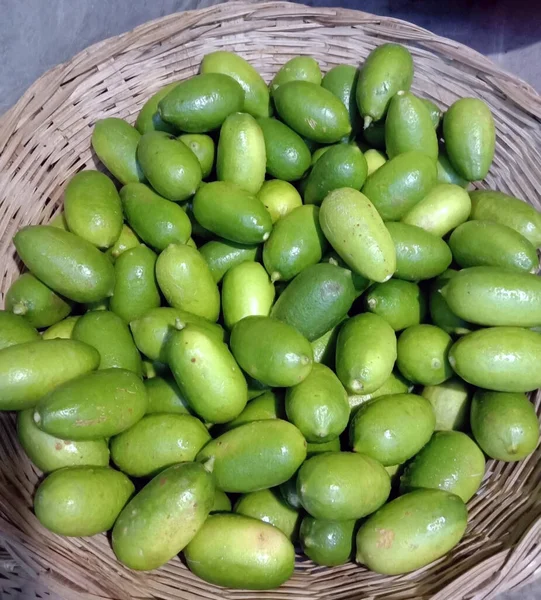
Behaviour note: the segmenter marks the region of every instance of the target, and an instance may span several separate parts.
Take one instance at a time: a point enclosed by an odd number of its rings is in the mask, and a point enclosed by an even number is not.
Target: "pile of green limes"
[[[485,178],[495,151],[495,125],[488,106],[478,98],[459,99],[443,114],[434,103],[411,92],[413,61],[407,48],[387,43],[373,50],[361,68],[342,64],[322,75],[317,61],[304,55],[286,62],[268,86],[251,65],[235,53],[215,52],[204,57],[199,75],[164,87],[144,104],[134,127],[117,117],[97,121],[92,136],[92,148],[112,177],[93,169],[77,173],[65,187],[64,211],[48,225],[24,226],[14,237],[15,248],[28,270],[10,285],[0,317],[0,410],[17,411],[18,436],[27,455],[46,476],[35,494],[35,515],[45,527],[62,536],[90,536],[112,529],[112,547],[119,561],[135,570],[157,569],[183,550],[189,568],[205,581],[235,588],[264,589],[279,586],[294,573],[295,545],[319,565],[338,565],[354,558],[379,574],[400,574],[422,567],[449,552],[463,536],[467,522],[466,504],[483,482],[486,458],[517,462],[534,451],[540,434],[536,412],[525,394],[541,386],[541,281],[537,276],[541,215],[525,202],[498,191],[466,191],[470,183]]]

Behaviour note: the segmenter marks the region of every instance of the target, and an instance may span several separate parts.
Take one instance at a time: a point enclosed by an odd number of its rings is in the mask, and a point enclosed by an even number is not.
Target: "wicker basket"
[[[242,53],[268,80],[286,60],[297,54],[311,54],[325,70],[339,63],[358,64],[378,43],[393,41],[407,45],[413,55],[416,69],[413,89],[445,107],[461,96],[478,96],[490,105],[497,123],[497,151],[486,185],[517,195],[540,207],[541,171],[541,99],[531,87],[498,69],[493,63],[472,50],[407,23],[350,10],[313,8],[282,2],[256,4],[234,3],[174,15],[143,25],[132,32],[101,42],[45,74],[0,121],[0,293],[5,292],[20,270],[11,241],[16,230],[25,224],[47,222],[60,208],[65,180],[81,169],[99,166],[90,148],[91,128],[97,119],[115,115],[133,121],[144,101],[163,84],[195,74],[204,54],[220,48]],[[17,443],[13,415],[0,414],[0,542],[10,555],[0,555],[0,593],[3,598],[22,597],[43,598],[44,585],[65,600],[153,598],[170,599],[337,599],[436,600],[486,599],[541,576],[541,448],[520,464],[489,462],[483,486],[469,505],[469,529],[463,541],[452,553],[421,571],[398,577],[382,577],[352,563],[336,568],[322,568],[299,556],[295,576],[279,590],[259,593],[226,590],[207,584],[191,574],[178,558],[153,573],[137,573],[122,567],[114,558],[106,535],[80,539],[58,537],[43,528],[32,513],[32,495],[40,476]],[[541,396],[538,392],[533,398],[539,410]]]

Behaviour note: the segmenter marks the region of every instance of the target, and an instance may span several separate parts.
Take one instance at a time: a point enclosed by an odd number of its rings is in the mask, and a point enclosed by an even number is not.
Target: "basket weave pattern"
[[[340,63],[359,64],[375,46],[389,40],[407,45],[416,63],[413,89],[445,108],[461,96],[477,96],[489,104],[496,119],[497,151],[486,185],[523,198],[540,208],[541,170],[541,98],[526,84],[499,70],[492,62],[472,50],[408,23],[345,9],[319,9],[283,2],[252,4],[235,2],[203,10],[180,13],[146,24],[129,33],[96,44],[40,78],[0,122],[0,297],[21,271],[10,239],[21,225],[48,222],[60,209],[65,181],[82,168],[101,168],[89,145],[93,124],[100,118],[118,116],[133,122],[144,101],[164,84],[196,74],[203,55],[220,48],[241,53],[269,81],[282,64],[295,55],[310,54],[320,62],[323,72]],[[337,600],[341,599],[392,600],[484,600],[541,575],[541,448],[519,464],[488,462],[484,484],[469,505],[468,535],[452,553],[420,571],[398,577],[383,577],[352,563],[332,569],[319,567],[299,556],[295,576],[277,591],[249,592],[226,590],[207,584],[191,574],[178,558],[151,574],[129,571],[115,560],[106,535],[80,539],[58,537],[43,528],[32,513],[32,495],[40,476],[17,443],[13,414],[0,413],[0,540],[10,555],[0,554],[0,573],[18,571],[25,581],[35,579],[34,595],[36,599],[45,585],[66,600],[153,598],[190,600],[253,599]],[[0,583],[6,598],[16,598],[14,577],[8,574]],[[540,413],[541,394],[532,397]]]

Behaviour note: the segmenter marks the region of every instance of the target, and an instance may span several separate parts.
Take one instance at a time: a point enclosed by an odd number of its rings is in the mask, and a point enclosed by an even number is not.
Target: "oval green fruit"
[[[12,313],[7,310],[0,310],[0,350],[8,347],[22,343],[41,340],[39,334],[23,317]]]
[[[30,459],[39,469],[45,473],[51,472],[64,467],[83,466],[109,466],[109,449],[106,440],[81,441],[77,442],[62,439],[49,435],[38,428],[34,422],[32,408],[17,413],[17,433],[19,441],[25,452]]]
[[[457,545],[465,532],[467,524],[467,510],[463,501],[457,496],[442,490],[417,490],[392,501],[367,520],[358,531],[356,538],[356,561],[367,566],[370,570],[387,575],[397,575],[413,571],[429,564],[444,555]],[[416,552],[411,552],[411,544],[416,546]]]
[[[173,378],[168,374],[163,376],[156,376],[145,380],[144,384],[147,391],[148,398],[146,414],[166,413],[181,414],[191,414],[192,410]]]
[[[304,140],[292,129],[285,124],[273,118],[259,118],[257,121],[263,133],[265,143],[266,165],[266,172],[280,180],[295,181],[301,178],[310,166],[311,157],[310,152]]]
[[[453,342],[449,334],[434,325],[422,324],[409,327],[403,331],[398,340],[397,349],[397,366],[403,376],[414,383],[424,385],[437,385],[449,379],[453,374],[448,358],[448,353]],[[423,352],[418,352],[421,347]]]
[[[131,371],[141,376],[142,372],[141,358],[139,352],[134,343],[128,327],[120,317],[108,310],[88,312],[77,321],[72,334],[72,338],[85,343],[95,348],[100,353],[100,360],[99,369],[121,368]]]
[[[356,292],[356,297],[360,296],[370,285],[371,281],[356,272],[351,272],[352,279]],[[327,262],[333,265],[340,267],[344,269],[349,270],[348,266],[342,258],[333,250],[329,251],[323,258],[322,262]]]
[[[435,431],[445,431],[454,430],[463,431],[468,430],[470,406],[473,392],[469,386],[464,381],[457,377],[453,377],[438,385],[424,387],[420,394],[425,398],[428,399],[432,406],[436,419]]]
[[[361,121],[356,102],[356,91],[359,74],[359,70],[353,65],[338,65],[330,69],[323,78],[321,82],[321,86],[330,91],[342,101],[348,112],[353,136],[357,134],[361,128]]]
[[[202,173],[202,179],[206,179],[210,174],[214,165],[215,147],[214,141],[209,135],[197,134],[183,134],[178,137],[178,140],[185,144],[194,154],[199,161]]]
[[[365,195],[348,187],[332,191],[322,203],[320,213],[320,222],[323,232],[334,249],[352,270],[371,280],[382,282],[390,279],[396,268],[395,255],[392,239],[375,207]]]
[[[417,226],[437,236],[442,237],[466,221],[471,213],[471,202],[468,194],[462,187],[452,184],[438,184],[431,191],[402,218],[402,222],[411,225]]]
[[[485,459],[483,453],[474,441],[464,433],[453,431],[441,431],[434,434],[431,439],[408,465],[400,479],[400,489],[403,494],[420,488],[435,489],[441,489],[459,496],[465,503],[469,501],[480,487],[485,471]]]
[[[351,188],[359,191],[367,178],[367,164],[363,154],[356,144],[338,144],[333,146],[316,162],[308,176],[308,180],[304,195],[305,204],[315,204],[320,205],[331,191],[341,188]]]
[[[191,234],[192,228],[189,218],[183,209],[178,205],[158,195],[147,186],[140,183],[133,183],[125,186],[121,189],[120,196],[127,221],[140,238],[147,244],[159,251],[164,250],[170,243],[186,243]]]
[[[484,179],[488,172],[494,156],[495,146],[495,126],[493,117],[489,108],[485,102],[476,98],[460,98],[445,113],[443,121],[443,132],[448,156],[453,166],[462,177],[469,181],[476,181]]]
[[[356,98],[359,111],[364,120],[365,130],[372,121],[379,121],[386,114],[390,101],[397,92],[409,90],[413,79],[413,60],[410,53],[404,46],[387,43],[379,46],[372,51],[366,59],[361,69],[356,90]]]
[[[279,529],[256,519],[236,514],[215,514],[208,518],[199,532],[186,548],[184,553],[189,569],[203,580],[213,584],[230,588],[263,590],[277,588],[292,576],[295,564],[295,553],[293,545]]]
[[[435,279],[431,286],[429,300],[430,314],[433,324],[439,327],[450,334],[459,335],[463,335],[469,333],[475,327],[459,317],[452,312],[442,292],[449,281],[459,273],[452,269],[448,269],[436,279]]]
[[[435,161],[438,155],[438,140],[429,111],[425,104],[411,92],[400,90],[391,98],[385,122],[385,130],[386,152],[390,159],[409,151],[418,151],[426,155]]]
[[[356,520],[342,521],[333,521],[316,519],[308,515],[303,518],[300,529],[300,543],[304,554],[318,565],[329,566],[336,566],[348,562],[352,554]]]
[[[313,58],[309,56],[297,56],[286,62],[278,71],[269,85],[272,96],[280,86],[291,81],[307,81],[319,85],[322,83],[322,74],[318,62]]]
[[[411,281],[416,281],[429,279],[441,274],[448,268],[452,261],[452,253],[445,241],[422,228],[404,223],[390,222],[386,225],[394,244],[396,256],[396,270],[394,274],[396,278]]]
[[[124,252],[139,245],[140,241],[138,237],[128,225],[123,224],[120,235],[116,242],[111,246],[107,252],[107,254],[113,262]]]
[[[541,374],[539,368],[541,357],[541,334],[531,330],[515,327],[493,327],[473,332],[459,339],[452,347],[449,353],[449,361],[454,371],[464,380],[478,387],[503,392],[529,392],[541,387]]]
[[[76,466],[58,470],[49,475],[39,486],[34,499],[34,511],[39,521],[48,529],[59,535],[80,537],[93,535],[107,531],[112,528],[119,514],[134,491],[133,485],[126,475],[108,467]]]
[[[351,126],[348,111],[340,100],[331,92],[317,84],[305,81],[291,81],[280,86],[273,95],[277,111],[281,118],[294,130],[300,135],[320,143],[334,143],[351,132]]]
[[[390,481],[389,476],[381,464],[368,456],[350,452],[330,452],[313,456],[302,465],[297,478],[297,490],[303,506],[309,514],[317,519],[344,521],[358,519],[372,513],[385,503],[390,493]]]
[[[95,124],[91,140],[92,146],[99,159],[120,183],[125,184],[132,182],[144,181],[145,177],[137,158],[137,148],[142,135],[135,128],[122,119],[112,117],[99,120]]]
[[[193,463],[182,463],[171,466],[154,477],[126,506],[116,521],[112,534],[113,551],[120,562],[132,569],[145,571],[155,569],[163,565],[176,555],[189,543],[205,521],[213,505],[215,494],[215,487],[210,474],[200,465]],[[174,514],[176,518],[170,518]]]
[[[268,316],[275,297],[275,288],[263,266],[256,262],[243,262],[229,270],[225,275],[222,286],[222,308],[225,326],[230,330],[239,321],[245,317],[255,315]]]
[[[234,183],[244,190],[252,194],[257,194],[265,178],[266,166],[266,157],[265,142],[262,130],[255,119],[250,115],[245,113],[234,113],[226,118],[221,128],[217,152],[217,179]]]
[[[193,207],[195,218],[203,227],[219,236],[232,241],[244,244],[258,244],[268,239],[272,228],[272,221],[269,213],[258,199],[232,182],[217,181],[208,184],[198,190],[193,201]]]
[[[174,133],[177,131],[175,127],[162,119],[158,111],[159,102],[169,94],[179,83],[177,80],[163,87],[157,92],[152,95],[145,103],[138,114],[135,124],[137,130],[142,135],[150,131],[164,131],[168,133]]]
[[[351,411],[355,410],[360,406],[366,403],[370,400],[384,396],[399,394],[406,394],[412,391],[413,387],[413,384],[407,380],[398,372],[393,371],[387,380],[383,384],[383,385],[372,393],[361,395],[350,394],[348,397],[348,401]]]
[[[348,423],[350,411],[346,392],[336,375],[328,367],[316,363],[307,377],[300,383],[287,390],[285,400],[285,408],[288,420],[298,428],[308,442],[321,443],[336,439],[345,429]]]
[[[142,136],[137,148],[137,158],[145,175],[154,189],[162,196],[173,201],[182,201],[187,199],[195,193],[202,179],[202,173],[200,163],[195,155],[188,146],[176,139],[173,135],[158,131],[147,132]]]
[[[455,261],[463,268],[479,266],[492,266],[532,273],[536,273],[539,266],[539,261],[536,250],[529,240],[507,225],[490,221],[475,220],[464,223],[455,229],[448,240]]]
[[[211,438],[204,424],[198,419],[190,415],[174,414],[151,414],[144,417],[129,429],[114,437],[111,441],[111,457],[113,461],[122,472],[133,477],[146,477],[153,476],[167,467],[177,463],[193,461],[200,450]]]
[[[486,326],[506,326],[533,327],[541,325],[541,278],[535,275],[497,267],[472,267],[463,270],[447,282],[441,291],[451,310],[458,316],[470,322]]]
[[[368,290],[364,298],[366,310],[383,318],[396,331],[421,323],[425,318],[427,310],[425,295],[418,284],[411,282],[393,278],[385,282],[372,285]]]
[[[439,153],[437,163],[437,183],[444,184],[444,183],[457,185],[463,188],[468,188],[469,182],[458,174],[451,163],[448,156],[444,145],[440,145]]]
[[[173,307],[184,310],[213,321],[217,320],[220,310],[220,295],[217,286],[205,260],[195,248],[182,244],[170,244],[159,256],[156,263],[156,276],[158,284],[168,303]]]
[[[157,258],[156,254],[145,245],[141,244],[136,247],[126,251],[115,261],[115,284],[113,295],[110,299],[109,304],[111,310],[128,323],[142,316],[149,310],[160,306],[161,300],[156,280],[155,269]]]
[[[508,462],[520,461],[534,451],[539,441],[539,424],[534,405],[523,393],[507,393],[478,390],[473,397],[471,408],[471,426],[475,439],[485,453],[491,458]]]
[[[50,226],[27,226],[19,230],[14,238],[14,243],[20,257],[32,273],[41,281],[56,292],[72,300],[83,303],[98,301],[112,294],[114,282],[114,270],[110,260],[93,245],[72,233]]]
[[[20,410],[33,407],[41,397],[65,382],[96,369],[100,360],[99,353],[89,345],[74,340],[57,339],[45,341],[32,341],[7,347],[0,351],[0,410]]]
[[[294,278],[278,298],[271,311],[271,316],[295,328],[310,341],[314,341],[334,327],[345,318],[357,295],[353,282],[351,271],[342,268],[328,263],[320,263],[306,268]]]
[[[226,492],[247,493],[280,485],[292,477],[306,457],[306,442],[300,431],[291,423],[278,419],[268,419],[243,424],[225,433],[208,443],[197,456],[197,460],[211,468],[218,488]],[[253,448],[259,448],[256,453]]]
[[[284,400],[282,394],[272,390],[267,390],[249,402],[239,416],[224,425],[223,430],[227,431],[234,428],[249,422],[270,419],[275,419],[284,418],[285,413],[284,408]]]
[[[297,509],[302,509],[302,505],[297,491],[297,475],[294,475],[293,477],[279,486],[279,490],[282,497],[286,502],[290,506]]]
[[[387,157],[383,153],[378,150],[374,149],[368,149],[364,154],[367,165],[367,176],[369,176],[377,170],[387,162]]]
[[[166,346],[172,332],[177,330],[177,326],[181,328],[187,324],[192,323],[204,328],[220,341],[224,341],[224,331],[221,326],[211,322],[204,318],[180,309],[169,307],[161,307],[149,311],[140,318],[130,322],[130,328],[138,349],[151,360],[166,362]]]
[[[510,227],[525,237],[537,248],[541,247],[541,213],[524,201],[497,191],[485,190],[478,190],[470,192],[472,207],[470,219],[493,221]]]
[[[393,394],[374,399],[360,406],[355,414],[350,426],[350,440],[354,451],[371,457],[386,466],[401,464],[416,454],[426,444],[433,434],[435,425],[435,417],[430,403],[426,399],[414,394]]]
[[[244,102],[244,92],[240,85],[233,78],[221,73],[206,73],[192,77],[181,82],[158,103],[158,113],[163,120],[176,126],[179,130],[189,133],[204,133],[219,128],[228,115],[241,110]]]
[[[118,434],[134,425],[145,414],[147,403],[146,390],[140,378],[130,370],[114,368],[94,372],[66,382],[42,397],[36,407],[34,413],[34,422],[45,432],[63,439],[81,441],[105,438]]]
[[[204,329],[190,323],[180,331],[172,333],[167,344],[167,361],[181,392],[193,410],[204,420],[211,423],[225,423],[237,417],[245,407],[248,399],[247,385],[243,375],[227,346]]]
[[[264,182],[258,194],[258,198],[263,204],[271,216],[272,222],[275,223],[286,216],[294,210],[303,205],[301,197],[297,190],[289,182],[277,179]]]
[[[319,263],[327,246],[326,240],[319,223],[319,208],[315,206],[300,206],[292,211],[277,222],[263,248],[263,263],[273,282],[279,280],[288,281],[292,279],[308,266]]]
[[[289,387],[303,381],[308,375],[312,369],[313,355],[311,346],[307,339],[293,327],[274,318],[259,316],[250,316],[238,322],[232,330],[230,342],[230,346],[234,356],[243,370],[262,383],[275,387]],[[266,340],[266,344],[261,344],[261,340]]]
[[[244,100],[242,109],[238,109],[250,114],[254,117],[268,117],[270,113],[270,102],[269,91],[266,84],[259,73],[250,63],[240,56],[232,52],[224,51],[215,51],[204,56],[201,65],[201,74],[218,73],[228,76],[235,80],[241,87],[244,92]]]
[[[122,207],[118,193],[114,184],[107,176],[97,170],[80,171],[69,181],[64,194],[64,211],[67,224],[70,231],[88,241],[99,248],[108,248],[114,244],[120,235],[123,222]]]
[[[65,215],[63,211],[60,211],[56,216],[52,218],[48,225],[59,228],[66,231],[68,230],[68,227],[66,222]]]
[[[235,505],[234,512],[241,515],[254,518],[272,525],[280,530],[290,541],[294,542],[297,537],[300,524],[300,514],[299,510],[292,507],[282,498],[277,488],[256,491],[241,496]]]
[[[349,392],[354,394],[375,392],[388,379],[392,372],[397,355],[397,345],[396,338],[393,328],[380,316],[370,313],[365,313],[348,319],[341,328],[338,337],[336,351],[336,372],[341,382]]]
[[[255,261],[258,253],[258,246],[254,245],[250,246],[222,239],[216,239],[208,242],[199,248],[200,253],[206,261],[216,283],[219,283],[227,272],[234,267],[242,263]]]
[[[363,194],[372,202],[384,221],[397,221],[401,219],[419,202],[426,196],[436,183],[437,177],[437,171],[435,161],[423,153],[416,151],[410,151],[399,155],[388,161],[370,176],[367,179],[362,189]]]
[[[22,317],[30,326],[38,328],[48,327],[64,319],[72,311],[72,304],[61,297],[30,273],[22,273],[11,285],[5,295],[5,306],[6,310]]]

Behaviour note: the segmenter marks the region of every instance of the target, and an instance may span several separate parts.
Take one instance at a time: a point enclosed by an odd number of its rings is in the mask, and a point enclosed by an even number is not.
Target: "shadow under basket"
[[[23,225],[48,222],[60,209],[65,181],[82,168],[100,168],[89,144],[93,126],[98,119],[114,116],[133,122],[143,103],[164,84],[196,74],[203,55],[219,49],[240,53],[269,81],[283,63],[296,55],[309,54],[318,60],[323,71],[341,63],[360,64],[372,49],[385,41],[407,45],[415,60],[414,90],[445,108],[464,95],[479,97],[489,105],[495,117],[497,138],[496,155],[489,175],[482,185],[508,192],[540,207],[541,173],[541,99],[531,87],[503,71],[477,52],[406,22],[345,9],[315,8],[285,2],[247,3],[233,2],[202,10],[179,13],[148,23],[129,33],[100,42],[42,76],[0,121],[0,293],[2,297],[21,269],[11,239]],[[541,447],[521,463],[511,464],[489,461],[483,486],[469,504],[469,527],[463,540],[450,554],[425,568],[405,576],[383,577],[353,563],[334,568],[318,567],[304,557],[298,557],[294,577],[279,589],[262,593],[222,589],[197,579],[177,557],[155,572],[141,573],[128,570],[116,561],[106,535],[80,539],[59,537],[43,528],[32,512],[32,496],[40,476],[18,445],[13,415],[0,413],[0,547],[0,595],[4,598],[61,598],[65,600],[198,599],[379,600],[482,600],[533,580],[541,571]],[[538,391],[532,398],[539,413],[541,397]]]

